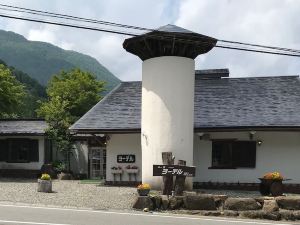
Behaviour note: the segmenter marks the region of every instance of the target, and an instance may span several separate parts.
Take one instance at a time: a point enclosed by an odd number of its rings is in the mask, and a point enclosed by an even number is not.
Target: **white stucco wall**
[[[241,182],[250,183],[259,181],[257,178],[268,172],[279,171],[287,178],[292,178],[291,183],[300,183],[300,132],[257,132],[254,136],[254,140],[262,140],[262,145],[257,146],[256,157],[256,168],[219,169],[207,169],[211,166],[212,154],[212,146],[211,141],[200,140],[198,136],[195,133],[194,140],[194,164],[196,167],[196,176],[193,181],[206,182],[210,181],[215,182]],[[238,138],[240,140],[249,140],[249,132],[228,132],[226,133],[210,133],[212,139]]]
[[[111,172],[111,167],[116,166],[120,166],[124,168],[128,165],[136,165],[139,169],[140,170],[137,176],[137,181],[141,181],[141,171],[142,167],[141,150],[141,141],[140,134],[113,134],[109,136],[111,137],[107,143],[107,161],[106,180],[109,181],[113,181],[113,176]],[[123,155],[130,154],[131,154],[135,155],[136,159],[136,163],[117,163],[117,155]],[[128,173],[124,172],[122,178],[123,181],[129,181]]]
[[[14,163],[0,162],[0,169],[21,169],[36,170],[40,170],[42,165],[44,164],[44,155],[45,151],[44,149],[45,145],[44,140],[46,139],[42,136],[7,136],[3,137],[0,137],[0,139],[15,138],[25,138],[34,139],[39,141],[39,162],[20,163]]]
[[[172,152],[176,158],[175,161],[179,159],[187,161],[187,165],[192,165],[193,159],[193,134],[194,102],[194,95],[195,67],[194,60],[183,57],[166,56],[148,59],[143,62],[142,89],[142,118],[141,125],[142,133],[141,137],[142,141],[142,162],[143,160],[142,181],[148,183],[154,188],[160,188],[161,184],[161,177],[153,177],[153,164],[162,164],[162,152]],[[189,185],[191,189],[191,181]]]

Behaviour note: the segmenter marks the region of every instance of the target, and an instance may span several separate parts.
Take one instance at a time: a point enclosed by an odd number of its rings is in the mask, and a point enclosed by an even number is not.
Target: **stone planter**
[[[40,192],[51,193],[52,191],[52,181],[50,180],[44,180],[38,179],[38,187],[37,191]]]
[[[126,172],[129,174],[137,174],[138,173],[138,169],[126,169]]]
[[[122,174],[123,172],[123,170],[111,170],[111,173],[114,174]]]
[[[141,196],[148,196],[148,195],[150,191],[150,189],[137,189],[138,194]]]

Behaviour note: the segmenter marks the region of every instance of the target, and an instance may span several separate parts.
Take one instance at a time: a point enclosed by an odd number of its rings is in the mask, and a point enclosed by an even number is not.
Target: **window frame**
[[[212,141],[212,145],[211,150],[212,148],[211,155],[211,166],[207,169],[252,169],[256,168],[257,154],[257,148],[256,141],[248,140],[227,139],[226,139],[217,139],[213,140],[210,141]],[[249,143],[254,144],[252,145],[256,147],[252,150],[255,152],[249,154],[253,154],[252,156],[252,160],[255,160],[250,162],[247,164],[253,164],[251,165],[242,166],[240,165],[234,165],[234,151],[239,151],[236,149],[234,149],[234,146],[240,142],[241,143]],[[223,165],[217,166],[219,165],[212,165],[214,164],[213,161],[215,157],[215,155],[214,144],[219,143],[223,143],[228,143],[231,153],[230,159],[231,161],[230,165]]]

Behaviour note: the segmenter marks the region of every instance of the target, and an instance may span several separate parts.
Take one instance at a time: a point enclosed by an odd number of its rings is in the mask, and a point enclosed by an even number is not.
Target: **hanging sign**
[[[129,154],[125,155],[117,155],[117,162],[120,163],[135,163],[135,155]]]
[[[175,176],[179,176],[194,177],[195,175],[196,167],[192,166],[188,166],[172,165],[153,165],[153,176],[166,176],[170,175]]]

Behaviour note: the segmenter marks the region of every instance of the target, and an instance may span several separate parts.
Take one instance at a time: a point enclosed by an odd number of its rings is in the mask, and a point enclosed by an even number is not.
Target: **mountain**
[[[39,107],[39,105],[38,101],[42,101],[46,99],[47,98],[46,89],[46,88],[39,83],[39,82],[32,78],[27,74],[21,71],[16,69],[13,67],[8,67],[6,63],[2,60],[0,58],[0,64],[4,65],[12,71],[12,73],[20,83],[24,85],[27,94],[24,100],[24,107],[23,107],[17,111],[20,111],[17,113],[20,117],[25,118],[35,118],[36,114],[35,110]]]
[[[107,82],[106,89],[110,90],[121,82],[120,80],[94,58],[74,51],[66,50],[45,42],[31,41],[20,35],[13,32],[0,30],[0,59],[4,60],[8,65],[24,72],[36,80],[41,84],[45,86],[53,74],[56,74],[62,70],[69,70],[73,68],[79,68],[85,71],[89,71],[99,79]]]

